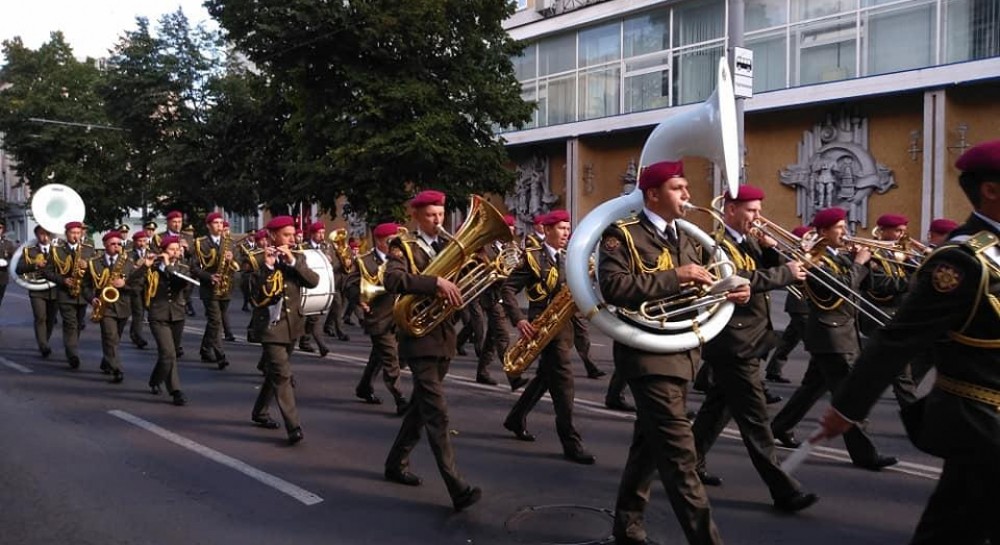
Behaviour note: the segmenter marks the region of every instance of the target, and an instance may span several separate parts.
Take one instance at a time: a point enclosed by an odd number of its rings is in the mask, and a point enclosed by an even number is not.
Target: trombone
[[[880,258],[892,263],[905,267],[914,269],[918,268],[926,253],[926,246],[920,245],[924,247],[925,251],[918,251],[913,240],[906,236],[898,241],[887,241],[844,235],[844,242],[849,245],[865,247],[880,254]],[[905,239],[906,243],[901,242]]]

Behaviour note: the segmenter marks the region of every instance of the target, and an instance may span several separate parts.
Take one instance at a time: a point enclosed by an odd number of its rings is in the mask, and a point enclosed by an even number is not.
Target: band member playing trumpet
[[[130,339],[137,348],[144,349],[148,344],[142,333],[143,326],[145,322],[145,307],[142,295],[145,293],[145,285],[134,285],[134,295],[130,298],[131,312]],[[145,260],[146,255],[154,251],[150,247],[150,237],[147,230],[138,230],[132,236],[132,249],[126,252],[131,261],[137,264]]]
[[[188,275],[191,269],[182,260],[183,251],[178,237],[168,235],[160,238],[160,247],[162,251],[159,255],[149,252],[130,278],[129,283],[145,282],[144,298],[151,333],[157,346],[157,360],[147,383],[154,395],[161,393],[161,384],[165,384],[174,405],[186,405],[186,398],[181,390],[177,361],[179,355],[177,351],[186,319],[186,305],[190,284],[176,273]]]
[[[1000,382],[1000,340],[997,335],[1000,319],[1000,252],[1000,139],[975,145],[960,156],[955,165],[962,173],[958,182],[975,209],[964,225],[952,232],[950,240],[925,259],[893,320],[877,332],[868,344],[822,418],[823,437],[835,437],[861,422],[898,371],[920,353],[931,353],[937,373],[934,387],[924,399],[902,411],[907,434],[919,449],[945,460],[941,476],[910,541],[912,545],[1000,543],[1000,496],[996,495],[1000,485]]]
[[[230,364],[222,347],[223,325],[223,315],[227,313],[231,296],[232,280],[239,267],[235,258],[235,246],[231,237],[224,234],[224,219],[221,213],[213,212],[206,216],[208,235],[195,240],[192,264],[194,273],[200,280],[199,295],[205,309],[206,325],[200,348],[201,362],[216,364],[219,370],[224,369]]]
[[[57,288],[53,287],[49,289],[30,290],[29,295],[34,321],[34,329],[36,341],[43,358],[47,358],[51,353],[49,343],[56,320],[56,315],[58,311],[57,296]],[[37,243],[33,247],[25,247],[23,257],[18,263],[16,273],[21,276],[37,276],[42,274],[48,263],[52,247],[50,233],[41,226],[36,224],[34,232]]]
[[[254,337],[260,339],[263,349],[265,377],[251,414],[253,422],[266,429],[277,429],[280,425],[268,415],[272,397],[276,399],[287,430],[289,444],[296,444],[304,438],[297,410],[294,395],[290,357],[298,340],[305,332],[305,319],[301,310],[302,288],[315,288],[319,282],[319,275],[307,266],[305,258],[293,253],[295,232],[294,219],[290,216],[277,216],[266,225],[272,244],[264,250],[263,262],[256,275],[254,283],[252,301],[255,307],[251,325]]]
[[[771,426],[774,437],[787,447],[799,446],[792,431],[820,397],[828,391],[836,391],[849,373],[853,360],[859,352],[857,324],[857,308],[843,298],[857,296],[862,282],[868,273],[867,263],[871,257],[868,247],[857,247],[853,257],[845,248],[846,210],[834,207],[818,211],[811,222],[825,245],[813,266],[823,270],[809,276],[804,287],[809,299],[810,311],[805,338],[805,346],[810,355],[810,360],[801,385],[773,419]],[[856,428],[844,437],[853,465],[875,471],[897,463],[897,458],[880,455],[870,436],[862,429]],[[851,293],[836,293],[820,283],[822,278],[835,279],[842,289]]]
[[[775,455],[774,440],[769,427],[764,393],[760,379],[760,358],[770,350],[770,336],[773,332],[770,319],[770,301],[767,292],[806,279],[805,269],[795,260],[782,264],[774,240],[765,235],[757,239],[751,235],[751,228],[760,215],[764,192],[756,186],[742,185],[735,199],[727,196],[724,202],[722,234],[716,238],[736,268],[736,274],[750,280],[751,298],[747,304],[736,307],[733,315],[722,332],[707,343],[702,352],[704,364],[711,369],[713,381],[693,423],[693,432],[698,458],[698,474],[703,484],[719,486],[721,479],[705,471],[705,457],[730,419],[735,419],[752,464],[766,484],[777,509],[792,512],[807,508],[818,499],[816,495],[803,492],[799,483],[779,468]]]
[[[4,221],[0,218],[0,305],[2,305],[9,279],[9,263],[16,252],[17,246],[5,237],[5,231],[6,225]]]
[[[375,246],[371,251],[360,256],[353,271],[348,275],[345,289],[347,297],[358,299],[363,313],[361,325],[370,338],[372,346],[368,360],[360,380],[355,389],[355,395],[369,404],[381,404],[381,399],[375,395],[372,383],[375,375],[380,371],[386,388],[394,399],[397,415],[403,415],[410,406],[400,387],[400,372],[396,328],[392,314],[395,298],[392,294],[383,293],[370,298],[361,292],[362,274],[372,287],[382,288],[389,251],[388,240],[398,235],[401,227],[394,223],[381,223],[372,230]]]
[[[420,438],[421,429],[426,428],[428,441],[456,511],[467,509],[481,498],[481,488],[470,486],[459,473],[449,434],[449,422],[442,381],[456,352],[456,341],[452,318],[444,321],[419,338],[402,332],[398,332],[399,358],[412,370],[413,388],[410,407],[406,412],[400,429],[385,462],[385,479],[409,486],[419,486],[423,480],[408,470],[411,452]],[[392,240],[384,278],[384,287],[391,294],[413,294],[442,297],[458,308],[463,304],[461,289],[446,278],[420,274],[445,247],[446,241],[439,234],[445,211],[445,195],[439,191],[427,190],[416,195],[410,202],[412,216],[417,230]]]
[[[570,215],[564,210],[554,210],[542,218],[544,233],[543,246],[528,248],[520,265],[509,275],[502,288],[503,304],[512,324],[516,326],[522,336],[530,338],[537,334],[531,322],[542,313],[565,283],[565,275],[562,267],[565,260],[565,249],[570,233]],[[593,464],[597,459],[583,447],[581,436],[573,424],[574,380],[569,356],[573,340],[573,327],[568,322],[550,343],[542,349],[536,374],[506,417],[503,425],[520,440],[534,441],[535,437],[525,429],[527,415],[546,391],[550,392],[556,417],[556,426],[565,458],[577,463]],[[527,290],[529,305],[527,318],[522,314],[516,295],[523,290]]]
[[[112,375],[111,383],[119,383],[125,380],[119,352],[120,334],[131,314],[131,302],[135,289],[125,281],[136,268],[122,248],[123,235],[116,231],[109,231],[103,237],[104,255],[91,259],[86,277],[87,284],[85,290],[91,298],[92,320],[100,323],[101,332],[102,354],[101,370]],[[136,280],[142,278],[137,275]]]
[[[643,514],[647,505],[654,474],[658,472],[679,523],[690,543],[717,544],[721,541],[704,488],[697,476],[694,439],[686,414],[685,402],[688,384],[693,378],[700,355],[699,349],[667,354],[645,352],[615,341],[613,348],[616,371],[626,379],[636,402],[637,416],[631,445],[618,492],[613,533],[618,543],[643,543],[646,538]],[[677,230],[675,220],[683,217],[690,197],[681,162],[663,161],[646,166],[640,175],[638,189],[643,192],[644,209],[634,217],[619,221],[606,230],[599,248],[598,276],[602,293],[609,304],[636,310],[643,302],[679,293],[684,285],[711,285],[715,279],[703,265],[707,260],[692,238]],[[745,286],[727,295],[728,300],[741,304],[749,301],[750,289]]]
[[[320,357],[325,357],[330,351],[321,335],[320,316],[314,315],[306,317],[305,334],[299,341],[299,349],[306,352],[315,352],[310,342],[310,338],[314,339],[319,350]],[[330,246],[326,239],[326,226],[321,220],[309,225],[309,239],[301,245],[301,249],[311,249],[321,251],[328,259],[332,259]],[[333,312],[332,305],[326,312]],[[341,283],[336,286],[343,286]]]
[[[65,352],[70,368],[75,369],[79,368],[80,362],[78,347],[80,326],[79,317],[84,314],[89,300],[83,292],[84,282],[88,261],[96,255],[93,247],[82,242],[83,226],[82,222],[74,221],[65,225],[65,244],[58,246],[52,246],[49,259],[43,274],[46,279],[56,284],[59,310],[62,321],[62,329]]]

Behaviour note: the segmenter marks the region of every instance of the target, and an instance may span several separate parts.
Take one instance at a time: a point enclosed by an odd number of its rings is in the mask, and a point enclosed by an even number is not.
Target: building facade
[[[507,206],[524,220],[537,209],[568,207],[576,220],[600,203],[633,188],[642,146],[653,127],[673,115],[697,108],[716,88],[716,66],[734,42],[730,29],[743,27],[742,43],[753,52],[752,98],[744,99],[744,180],[767,190],[767,217],[789,227],[808,222],[815,210],[829,205],[848,208],[853,228],[869,230],[880,213],[897,212],[911,217],[911,234],[922,235],[933,217],[964,219],[970,210],[955,181],[954,159],[971,144],[1000,135],[1000,0],[538,0],[521,0],[506,26],[511,35],[527,44],[523,55],[513,60],[524,98],[538,105],[527,128],[502,132],[520,176],[515,195],[508,198]],[[706,159],[690,156],[685,162],[694,200],[706,205],[720,189],[718,171]],[[742,3],[742,13],[730,12]]]

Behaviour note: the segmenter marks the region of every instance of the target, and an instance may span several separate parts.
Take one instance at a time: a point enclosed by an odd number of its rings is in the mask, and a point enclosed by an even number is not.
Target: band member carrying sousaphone
[[[43,273],[45,278],[56,284],[58,305],[61,319],[65,352],[70,368],[77,369],[80,365],[80,360],[78,347],[80,327],[79,318],[83,315],[90,298],[83,293],[84,282],[88,261],[95,256],[95,249],[81,240],[84,227],[81,221],[72,221],[65,224],[65,244],[58,246],[52,246],[46,268]]]
[[[50,288],[29,290],[29,298],[34,319],[34,331],[37,344],[42,357],[47,358],[51,353],[49,342],[54,328],[58,311],[57,289],[53,284],[49,283]],[[47,266],[53,246],[50,233],[40,225],[36,225],[34,232],[37,244],[24,248],[22,257],[18,263],[16,273],[21,277],[37,279]]]

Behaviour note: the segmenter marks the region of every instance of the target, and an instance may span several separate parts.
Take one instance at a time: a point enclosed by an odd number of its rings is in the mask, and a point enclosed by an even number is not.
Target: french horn
[[[32,214],[37,224],[50,233],[58,233],[63,231],[66,223],[73,221],[83,221],[86,214],[86,206],[80,195],[68,186],[60,184],[47,184],[34,193],[30,206]],[[42,291],[54,288],[56,284],[36,274],[30,274],[22,276],[16,273],[17,267],[24,254],[25,249],[37,245],[37,238],[31,237],[19,246],[12,257],[10,265],[10,270],[15,272],[13,276],[17,284],[30,291]],[[51,244],[56,245],[54,238]]]
[[[601,204],[580,221],[568,246],[566,267],[567,283],[578,308],[597,327],[616,341],[640,350],[657,353],[681,352],[700,346],[721,332],[732,316],[734,309],[733,303],[724,301],[699,309],[690,309],[695,316],[680,320],[650,323],[650,328],[640,327],[621,318],[614,308],[608,306],[588,273],[590,259],[603,232],[614,222],[638,213],[643,208],[643,193],[637,187],[632,192]],[[736,197],[739,172],[737,120],[733,84],[724,58],[719,61],[717,89],[704,103],[688,111],[670,116],[656,127],[645,142],[640,158],[640,168],[662,161],[677,161],[688,155],[705,157],[720,165],[730,196]],[[724,279],[735,272],[725,253],[709,235],[690,222],[678,219],[676,225],[705,249],[711,250],[720,277]]]

